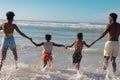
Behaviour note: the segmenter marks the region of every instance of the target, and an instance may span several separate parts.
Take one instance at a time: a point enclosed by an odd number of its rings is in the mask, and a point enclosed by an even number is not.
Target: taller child
[[[16,67],[17,69],[17,62],[18,58],[17,53],[16,46],[14,38],[14,30],[15,30],[22,36],[30,40],[32,39],[30,38],[22,32],[21,32],[17,26],[17,25],[12,23],[14,20],[14,16],[15,16],[14,12],[10,11],[6,13],[7,21],[7,22],[0,25],[0,30],[3,30],[3,41],[2,39],[1,49],[2,53],[1,58],[0,70],[1,70],[3,63],[3,62],[6,58],[6,54],[9,47],[10,48],[14,56]]]

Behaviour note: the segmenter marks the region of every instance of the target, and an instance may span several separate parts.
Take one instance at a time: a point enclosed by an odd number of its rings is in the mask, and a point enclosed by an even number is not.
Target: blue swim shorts
[[[12,51],[13,50],[17,48],[16,47],[15,41],[13,36],[7,36],[3,37],[3,38],[1,46],[1,50],[3,51],[7,51],[9,47]]]

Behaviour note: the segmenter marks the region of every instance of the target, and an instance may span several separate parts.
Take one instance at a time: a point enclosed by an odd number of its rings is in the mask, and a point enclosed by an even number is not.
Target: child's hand
[[[69,47],[65,46],[65,50],[66,49]]]

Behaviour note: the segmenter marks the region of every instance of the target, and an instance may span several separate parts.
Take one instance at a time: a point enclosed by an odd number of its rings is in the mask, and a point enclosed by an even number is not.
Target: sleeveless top
[[[52,53],[53,46],[53,42],[44,42],[43,48],[43,52],[50,53]]]

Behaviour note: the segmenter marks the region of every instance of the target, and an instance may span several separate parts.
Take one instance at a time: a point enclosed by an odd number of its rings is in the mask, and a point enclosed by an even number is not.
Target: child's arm
[[[75,40],[71,45],[66,46],[66,50],[69,46],[69,48],[73,46],[75,44]]]
[[[88,45],[84,40],[83,43],[86,47],[88,47],[92,46],[92,44]]]
[[[42,46],[44,43],[43,42],[38,44],[36,43],[32,40],[31,41],[34,45],[38,47],[38,46]]]
[[[65,47],[65,45],[53,43],[53,46],[61,47]]]

